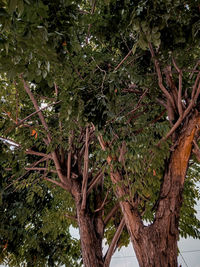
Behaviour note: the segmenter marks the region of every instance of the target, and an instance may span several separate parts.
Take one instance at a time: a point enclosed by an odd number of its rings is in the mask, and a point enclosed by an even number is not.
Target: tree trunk
[[[103,231],[103,221],[98,216],[98,214],[91,214],[91,213],[87,207],[83,210],[81,207],[81,203],[82,197],[81,199],[80,194],[76,195],[75,199],[77,215],[81,244],[82,255],[83,263],[85,267],[103,267],[104,263],[102,251],[103,251],[102,247]]]
[[[144,226],[136,206],[132,205],[127,201],[121,201],[120,204],[131,239],[140,267],[177,267],[178,265],[177,261],[178,251],[177,243],[179,234],[178,228],[179,224],[180,209],[182,204],[182,195],[184,182],[188,166],[189,159],[191,154],[192,146],[195,134],[200,125],[200,116],[193,116],[179,136],[177,141],[177,145],[171,153],[169,160],[166,163],[164,177],[153,223],[148,226]],[[121,199],[126,193],[122,186],[118,186],[119,183],[122,178],[119,172],[111,172],[111,180],[117,185],[116,196]]]

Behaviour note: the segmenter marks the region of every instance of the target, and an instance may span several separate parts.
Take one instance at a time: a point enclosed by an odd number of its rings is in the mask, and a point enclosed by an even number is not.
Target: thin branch
[[[49,131],[48,126],[42,113],[35,98],[30,89],[28,85],[25,81],[26,80],[22,79],[24,86],[25,91],[26,91],[30,98],[33,104],[35,109],[37,112],[42,124],[44,127],[47,133],[47,137],[49,144],[51,141],[51,136]]]
[[[104,220],[104,224],[106,227],[107,224],[113,216],[115,213],[119,208],[120,207],[119,204],[116,204],[107,215]]]
[[[200,92],[200,81],[197,89],[196,92],[194,99],[194,102],[195,104],[199,96]]]
[[[24,119],[20,120],[21,121],[17,123],[16,127],[20,126],[25,121],[36,114],[42,111],[43,110],[44,110],[50,107],[51,106],[55,105],[61,102],[61,101],[61,100],[54,103],[52,103],[42,108],[41,108],[38,110],[32,113],[26,117]]]
[[[89,129],[90,128],[86,127],[86,133],[85,142],[85,146],[84,163],[83,175],[82,188],[82,202],[81,209],[84,210],[86,206],[87,190],[88,174],[88,170],[89,154]]]
[[[132,52],[132,48],[128,53],[119,64],[115,67],[114,71],[115,71],[122,65]]]
[[[101,169],[97,174],[92,180],[88,186],[87,195],[91,192],[94,187],[99,181],[100,180],[103,178],[103,173]]]
[[[173,57],[172,56],[172,60],[175,67],[179,75],[179,82],[178,97],[178,111],[181,118],[183,114],[182,101],[182,70],[180,70],[180,69],[177,65]]]
[[[191,99],[193,99],[195,95],[196,90],[200,77],[200,71],[199,71],[197,76],[192,90]]]
[[[71,173],[71,162],[72,150],[71,152],[72,146],[72,141],[73,135],[72,137],[73,133],[73,131],[71,136],[70,134],[69,141],[69,149],[67,161],[67,179],[68,183],[70,181]]]
[[[52,159],[52,156],[49,154],[47,154],[35,151],[28,149],[30,150],[26,150],[25,153],[27,154],[39,156],[48,158]]]
[[[189,78],[192,79],[192,77],[194,73],[196,70],[196,69],[200,63],[200,60],[198,60],[192,71],[192,72]]]
[[[170,130],[165,137],[161,139],[157,145],[159,146],[161,142],[165,141],[165,140],[171,136],[180,125],[182,122],[186,117],[192,109],[194,106],[200,93],[200,81],[198,87],[199,88],[197,88],[195,96],[192,97],[194,98],[192,98],[190,103],[186,110],[184,112],[182,117],[179,117],[179,118]],[[200,73],[200,71],[199,73],[198,76]]]
[[[69,191],[69,187],[64,183],[53,180],[47,177],[43,177],[43,179],[52,183],[68,191]]]
[[[2,140],[4,142],[9,143],[9,145],[19,147],[20,147],[22,146],[18,143],[17,143],[11,139],[10,138],[6,138],[2,136],[0,136],[0,140]]]
[[[174,101],[172,97],[163,84],[162,76],[161,71],[158,60],[156,59],[154,51],[151,43],[149,43],[149,47],[151,54],[152,58],[154,59],[154,63],[156,70],[158,78],[158,83],[160,88],[164,94],[167,99],[169,100],[171,104],[175,111],[175,105]]]
[[[108,197],[108,195],[110,191],[111,190],[108,190],[105,197],[103,203],[102,201],[102,205],[97,209],[93,211],[96,212],[97,212],[103,209],[105,205],[106,201]]]
[[[52,139],[49,131],[48,126],[43,115],[43,114],[40,109],[37,102],[28,85],[22,77],[20,78],[22,79],[24,86],[24,88],[29,96],[36,110],[37,112],[38,110],[38,115],[40,119],[42,124],[44,127],[46,131],[47,135],[48,144],[50,144]],[[55,151],[54,150],[51,154],[57,171],[59,177],[62,183],[66,182],[65,181],[65,179],[62,173],[60,163],[57,156]]]
[[[122,232],[125,225],[125,220],[123,217],[118,228],[112,240],[107,252],[106,252],[104,264],[104,267],[109,267],[111,259],[112,256],[115,250],[115,248],[120,237]]]
[[[39,171],[45,171],[56,173],[58,172],[55,170],[50,170],[48,171],[48,168],[36,167],[32,167],[28,168],[30,167],[25,167],[25,170],[29,171],[33,170],[36,171],[34,170]]]

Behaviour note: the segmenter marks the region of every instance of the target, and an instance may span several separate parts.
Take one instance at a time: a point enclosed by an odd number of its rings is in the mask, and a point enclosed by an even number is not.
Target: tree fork
[[[180,211],[182,204],[182,199],[183,187],[188,167],[188,163],[192,152],[193,141],[199,130],[200,126],[200,115],[196,112],[189,120],[187,124],[185,123],[180,131],[179,137],[177,141],[177,145],[171,153],[170,157],[166,164],[163,181],[161,188],[161,191],[156,210],[154,222],[148,226],[144,226],[139,212],[136,205],[132,205],[127,201],[121,200],[120,204],[131,239],[140,267],[145,267],[149,266],[154,267],[177,267],[178,263],[177,264],[178,249],[177,244],[179,232],[178,228],[179,224]],[[123,199],[126,194],[125,189],[121,186],[119,186],[121,180],[122,182],[122,177],[119,171],[113,171],[112,162],[107,159],[111,169],[111,180],[116,186],[116,197]],[[101,136],[99,139],[102,149],[105,151],[106,147]]]

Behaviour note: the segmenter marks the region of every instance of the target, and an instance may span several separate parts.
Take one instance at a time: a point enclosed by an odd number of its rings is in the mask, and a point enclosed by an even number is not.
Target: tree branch
[[[9,143],[9,145],[19,147],[20,147],[22,146],[18,143],[17,143],[11,139],[10,138],[6,138],[2,136],[0,136],[0,140],[2,140],[4,142]]]
[[[95,210],[94,211],[94,212],[98,212],[98,211],[102,210],[105,205],[108,195],[110,191],[111,190],[108,190],[105,197],[103,202],[99,208]]]
[[[48,144],[50,144],[52,139],[49,131],[48,126],[42,113],[35,98],[26,82],[25,81],[21,75],[21,78],[23,82],[25,91],[26,91],[30,98],[37,112],[42,124],[44,127],[46,131],[47,135]],[[54,150],[51,154],[57,171],[59,177],[62,183],[65,183],[65,179],[62,173],[60,163],[58,159],[55,151]]]
[[[61,101],[61,100],[54,103],[52,103],[42,108],[41,108],[38,110],[32,113],[23,119],[18,122],[16,126],[17,127],[21,125],[25,121],[36,114],[42,111],[43,110],[47,109],[48,108],[61,102]]]
[[[30,150],[26,150],[25,153],[27,154],[39,156],[48,158],[52,159],[52,156],[49,154],[47,154],[35,151],[28,149]]]
[[[109,267],[112,255],[113,255],[116,245],[120,237],[122,232],[125,225],[125,220],[123,217],[117,230],[118,231],[116,231],[111,243],[105,256],[104,267]]]
[[[132,48],[128,53],[122,60],[115,68],[114,71],[116,71],[123,63],[129,56],[132,52]]]
[[[158,78],[158,83],[161,90],[164,94],[166,98],[167,98],[174,109],[175,111],[175,105],[174,101],[172,97],[165,87],[164,88],[162,77],[161,71],[158,60],[156,59],[154,51],[151,43],[149,43],[149,47],[151,54],[152,58],[154,59],[154,63],[156,70]]]
[[[68,191],[70,190],[69,186],[68,186],[64,183],[53,180],[47,177],[43,177],[43,179],[52,183]]]
[[[45,171],[56,173],[58,172],[55,170],[50,170],[48,171],[48,168],[36,167],[25,167],[25,170],[30,171],[32,170],[37,171]]]
[[[104,224],[106,227],[107,224],[113,216],[115,213],[119,208],[120,207],[118,203],[111,209],[111,210],[107,215],[104,220]]]
[[[83,175],[82,188],[82,202],[81,209],[84,210],[86,206],[87,190],[88,174],[88,169],[89,153],[89,129],[90,128],[86,127],[86,133],[85,142],[85,146],[84,163]]]
[[[178,111],[181,118],[183,114],[182,101],[182,70],[180,70],[176,63],[174,58],[172,56],[172,60],[175,67],[179,75],[179,82],[178,97]]]
[[[99,181],[100,180],[103,178],[103,173],[101,169],[92,180],[88,186],[87,195],[89,194],[94,187]]]

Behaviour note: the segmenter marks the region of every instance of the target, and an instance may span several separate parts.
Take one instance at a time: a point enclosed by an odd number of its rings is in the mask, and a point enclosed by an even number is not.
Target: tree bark
[[[102,244],[104,227],[103,221],[101,216],[99,216],[98,211],[96,214],[92,214],[87,206],[86,207],[85,209],[82,209],[82,199],[81,194],[76,194],[75,196],[75,200],[77,215],[79,230],[81,243],[81,247],[83,263],[85,267],[103,267],[104,264]]]
[[[180,209],[182,204],[182,195],[185,178],[192,149],[193,141],[198,128],[200,127],[200,116],[196,114],[192,116],[187,124],[179,133],[179,137],[177,141],[177,145],[171,153],[169,160],[166,163],[163,181],[153,223],[148,226],[144,226],[136,205],[132,205],[127,201],[121,201],[120,204],[131,239],[140,267],[177,267],[178,265],[177,261],[178,251],[177,243],[179,234],[178,226],[179,226]],[[111,176],[112,182],[117,186],[116,194],[118,198],[124,199],[126,193],[122,186],[118,186],[122,178],[119,172],[111,172]]]

